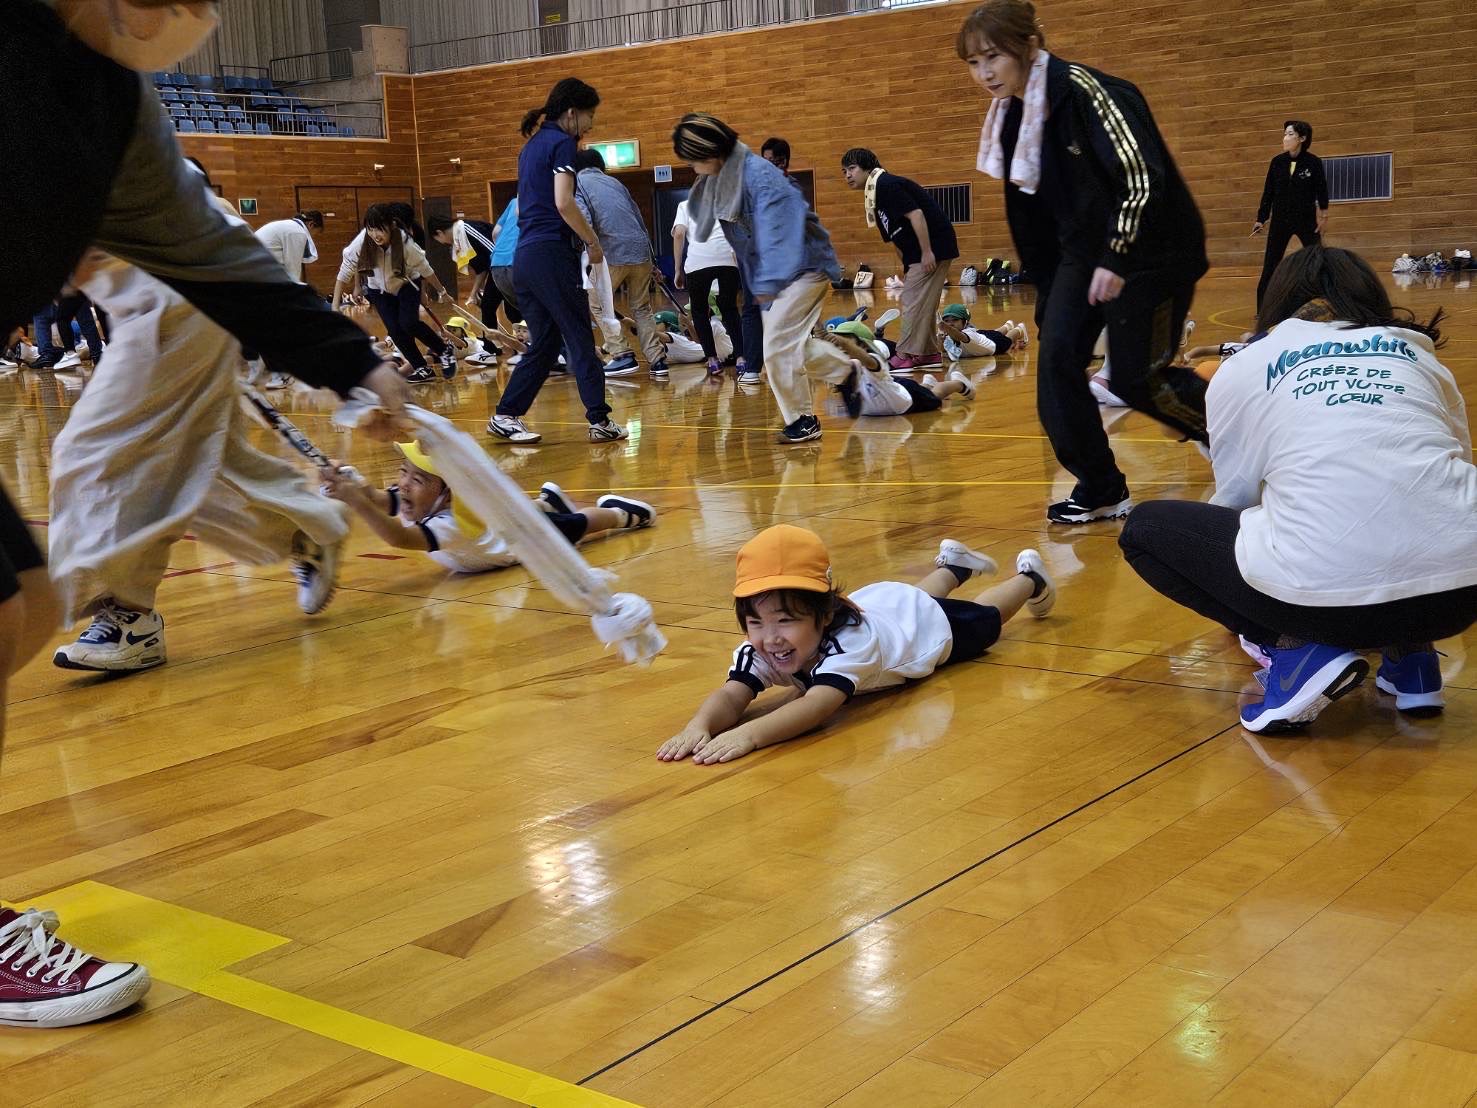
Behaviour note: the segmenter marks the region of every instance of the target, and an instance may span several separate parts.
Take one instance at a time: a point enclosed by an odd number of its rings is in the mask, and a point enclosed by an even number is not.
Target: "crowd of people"
[[[0,675],[15,673],[65,622],[91,621],[54,659],[60,666],[124,672],[165,663],[163,620],[153,605],[171,545],[188,530],[251,563],[292,562],[305,614],[329,603],[352,517],[389,546],[423,552],[451,572],[491,571],[515,559],[507,545],[461,505],[403,417],[408,385],[455,373],[459,345],[488,365],[516,357],[487,428],[495,440],[528,446],[542,440],[527,418],[551,373],[573,376],[594,443],[627,438],[608,401],[607,378],[695,363],[771,390],[785,447],[822,437],[813,384],[836,389],[853,418],[921,413],[975,394],[965,373],[912,377],[960,358],[1017,354],[1032,341],[1024,322],[975,328],[965,304],[939,305],[959,248],[953,225],[925,190],[861,147],[841,155],[846,183],[863,194],[861,219],[897,250],[903,277],[896,342],[858,318],[820,318],[841,271],[829,232],[789,175],[790,146],[773,137],[754,152],[719,115],[692,111],[675,120],[671,147],[697,178],[674,223],[672,304],[638,205],[593,151],[579,149],[601,103],[593,86],[567,77],[522,119],[517,196],[493,221],[433,218],[423,230],[408,205],[374,204],[342,256],[330,304],[301,281],[324,217],[313,210],[250,231],[185,160],[141,70],[169,65],[211,31],[201,7],[140,0],[15,0],[0,54],[13,85],[2,111],[8,148],[29,149],[61,137],[90,152],[89,172],[62,195],[28,170],[0,176],[0,197],[19,238],[0,262],[0,327],[32,323],[36,365],[88,360],[97,370],[54,447],[49,567],[12,502],[0,496]],[[1376,274],[1354,254],[1320,244],[1328,198],[1308,124],[1290,120],[1255,225],[1272,220],[1254,333],[1205,374],[1180,355],[1196,284],[1208,268],[1204,223],[1143,95],[1130,81],[1053,56],[1029,0],[986,0],[959,28],[956,52],[988,99],[977,165],[1003,185],[1004,214],[1035,290],[1037,412],[1056,459],[1077,484],[1045,513],[1049,524],[1078,526],[1126,517],[1119,542],[1129,565],[1154,589],[1238,635],[1258,664],[1262,694],[1240,710],[1253,732],[1304,726],[1365,677],[1364,651],[1381,651],[1377,683],[1403,712],[1441,709],[1438,641],[1477,622],[1477,476],[1461,392],[1438,358],[1442,325],[1393,308]],[[984,653],[1019,610],[1045,618],[1059,597],[1043,557],[1022,549],[1011,577],[968,602],[950,594],[998,568],[988,556],[946,539],[927,577],[840,591],[823,541],[804,527],[769,527],[739,549],[732,598],[743,637],[722,684],[657,756],[720,763],[817,729],[854,695],[891,688]],[[60,1027],[132,1005],[150,986],[144,967],[96,958],[62,941],[48,912],[0,908],[0,1024]],[[400,443],[399,482],[378,490],[335,462],[314,478],[248,444],[239,399],[258,375],[377,398],[368,433]],[[1088,374],[1100,338],[1110,361],[1112,395],[1207,449],[1217,486],[1213,502],[1133,501],[1097,407]],[[568,542],[652,526],[656,508],[616,491],[583,508],[546,482],[538,504]],[[479,318],[424,319],[428,293],[456,302],[427,259],[428,231],[469,273]],[[363,292],[403,363],[398,369],[338,307]],[[780,685],[791,700],[758,720],[744,716],[755,695]],[[1292,234],[1304,248],[1281,259]]]

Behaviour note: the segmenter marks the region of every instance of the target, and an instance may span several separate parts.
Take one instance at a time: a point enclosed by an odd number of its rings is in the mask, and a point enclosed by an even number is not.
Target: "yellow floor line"
[[[539,1108],[632,1108],[629,1102],[335,1007],[226,971],[226,967],[292,941],[286,938],[89,880],[34,898],[33,903],[58,912],[63,922],[62,938],[110,960],[141,962],[156,979],[253,1013],[438,1076]]]

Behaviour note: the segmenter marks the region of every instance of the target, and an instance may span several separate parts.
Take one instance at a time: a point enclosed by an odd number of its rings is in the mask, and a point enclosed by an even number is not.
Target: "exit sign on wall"
[[[615,140],[613,141],[587,143],[585,148],[597,151],[605,161],[607,169],[620,169],[640,166],[640,149],[638,140]]]

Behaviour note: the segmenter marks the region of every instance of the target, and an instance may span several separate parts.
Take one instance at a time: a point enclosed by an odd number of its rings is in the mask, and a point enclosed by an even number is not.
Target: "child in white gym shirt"
[[[738,551],[734,608],[747,639],[735,652],[726,683],[708,697],[685,728],[659,748],[657,758],[671,762],[690,756],[699,764],[727,762],[766,746],[796,738],[822,725],[854,695],[894,687],[925,677],[941,666],[977,658],[998,640],[1003,625],[1025,605],[1038,619],[1047,615],[1055,602],[1055,588],[1037,551],[1027,549],[1017,555],[1016,576],[986,591],[977,603],[952,599],[948,595],[972,577],[995,572],[995,561],[951,539],[941,543],[934,569],[915,586],[892,580],[868,585],[847,596],[834,584],[828,551],[819,536],[803,528],[782,524],[764,530]],[[788,689],[786,702],[761,716],[743,718],[757,695],[774,685]]]
[[[416,442],[397,443],[403,459],[397,484],[383,490],[372,488],[353,471],[335,464],[320,471],[325,494],[348,505],[382,541],[394,548],[426,552],[436,563],[456,573],[478,573],[518,564],[518,559],[506,542],[456,501],[435,465]],[[556,484],[546,481],[537,501],[557,530],[572,543],[605,531],[645,529],[655,521],[656,511],[650,504],[611,493],[600,497],[596,507],[577,509]]]

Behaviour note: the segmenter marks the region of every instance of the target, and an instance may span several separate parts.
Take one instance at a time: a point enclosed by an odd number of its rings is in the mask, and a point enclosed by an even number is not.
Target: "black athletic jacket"
[[[1296,159],[1296,169],[1292,168],[1293,158],[1284,151],[1271,160],[1256,221],[1265,224],[1270,216],[1295,228],[1315,226],[1317,209],[1327,209],[1329,202],[1327,184],[1323,166],[1320,158],[1305,151]]]
[[[1167,271],[1192,282],[1208,269],[1203,221],[1139,90],[1132,83],[1052,56],[1047,63],[1047,96],[1050,110],[1043,140],[1041,185],[1034,196],[1007,181],[1005,185],[1006,215],[1026,272],[1045,291],[1058,264],[1066,257],[1093,267],[1102,266],[1126,278],[1142,272]],[[1008,166],[1018,137],[1023,106],[1019,98],[1010,105],[1003,136],[1005,160]]]

